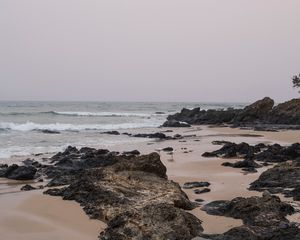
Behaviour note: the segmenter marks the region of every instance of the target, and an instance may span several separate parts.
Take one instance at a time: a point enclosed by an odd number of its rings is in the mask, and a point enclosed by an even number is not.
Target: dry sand
[[[225,140],[239,143],[243,141],[251,144],[276,142],[286,144],[300,141],[300,131],[266,132],[256,132],[252,131],[226,128],[209,128],[204,126],[185,129],[177,129],[168,134],[173,135],[177,133],[190,136],[183,140],[158,141],[152,140],[135,144],[134,146],[126,144],[118,145],[109,150],[126,151],[137,149],[143,153],[148,153],[159,150],[163,162],[167,166],[169,179],[176,181],[181,185],[188,181],[207,181],[211,183],[211,192],[198,195],[194,194],[192,190],[184,190],[192,201],[199,197],[206,202],[216,200],[229,200],[235,197],[261,195],[261,193],[247,190],[249,184],[258,178],[261,173],[267,169],[266,167],[259,169],[259,172],[245,175],[241,170],[220,166],[223,162],[228,160],[216,158],[204,158],[200,156],[206,151],[216,150],[221,147],[210,143],[215,140]],[[0,182],[0,202],[1,206],[0,215],[0,234],[5,239],[20,239],[25,240],[40,239],[73,239],[96,239],[105,224],[94,220],[89,220],[77,203],[68,201],[64,201],[59,198],[44,196],[38,191],[19,193],[20,186],[9,187]],[[202,224],[206,233],[222,233],[235,226],[242,225],[241,221],[235,219],[208,215],[199,208],[191,212],[204,222]],[[174,147],[174,153],[170,155],[160,150],[165,147]],[[139,133],[156,132],[159,129],[140,129],[134,131]],[[299,216],[295,215],[290,218],[299,222]],[[236,161],[235,158],[228,161]],[[18,193],[6,193],[10,191]]]

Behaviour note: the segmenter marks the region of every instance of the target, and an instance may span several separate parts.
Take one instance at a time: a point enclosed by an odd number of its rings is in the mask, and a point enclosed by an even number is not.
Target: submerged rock
[[[175,128],[182,127],[191,127],[191,125],[187,123],[174,120],[167,120],[167,121],[163,123],[162,127],[177,127]]]

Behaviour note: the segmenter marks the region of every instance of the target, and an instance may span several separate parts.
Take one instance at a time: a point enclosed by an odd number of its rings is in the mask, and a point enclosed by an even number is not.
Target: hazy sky
[[[146,0],[0,0],[0,100],[88,100],[111,101],[230,101],[247,102],[268,95],[279,101],[300,96],[291,86],[291,76],[300,72],[300,0]]]

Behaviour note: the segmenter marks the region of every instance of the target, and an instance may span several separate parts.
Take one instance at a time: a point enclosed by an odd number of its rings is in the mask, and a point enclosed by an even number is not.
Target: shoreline
[[[261,196],[260,192],[246,190],[250,183],[257,179],[260,174],[268,168],[266,167],[260,168],[257,173],[253,173],[245,175],[241,170],[222,166],[221,163],[227,161],[233,162],[237,159],[205,158],[201,156],[203,152],[216,150],[220,147],[210,143],[215,140],[224,140],[238,143],[243,141],[250,144],[265,143],[276,143],[287,144],[295,142],[300,134],[300,130],[273,132],[265,132],[227,128],[210,128],[206,126],[196,126],[186,129],[173,129],[172,135],[178,133],[184,135],[189,135],[194,134],[197,136],[191,136],[184,139],[185,142],[179,140],[161,141],[152,140],[136,143],[134,147],[124,144],[114,146],[109,150],[118,151],[128,151],[136,149],[145,154],[167,147],[173,147],[174,151],[173,156],[159,150],[161,160],[167,168],[167,174],[169,179],[179,183],[182,186],[184,182],[193,181],[207,181],[211,183],[211,192],[198,195],[194,194],[192,190],[184,190],[192,201],[197,198],[201,198],[207,202],[218,200],[230,200],[235,197]],[[25,219],[34,213],[38,213],[40,218],[49,221],[59,222],[59,216],[69,215],[68,211],[72,212],[71,219],[76,217],[78,221],[71,222],[71,225],[62,227],[60,233],[67,238],[68,234],[72,235],[75,228],[79,233],[75,234],[80,238],[75,238],[71,237],[71,239],[81,239],[80,234],[86,239],[96,239],[101,229],[105,227],[101,221],[95,220],[89,220],[79,205],[73,201],[64,201],[59,197],[43,196],[40,190],[27,192],[19,192],[20,185],[17,185],[9,189],[17,193],[9,193],[3,194],[7,189],[0,188],[1,206],[8,205],[7,209],[1,215],[0,220],[5,222],[5,218],[10,217],[11,210],[23,212]],[[205,233],[222,233],[233,227],[242,225],[242,221],[232,218],[213,216],[207,214],[198,207],[190,212],[203,221],[202,225]],[[32,205],[42,206],[49,202],[54,203],[52,213],[56,212],[59,215],[49,216],[49,212],[42,208],[36,208]],[[40,235],[38,239],[46,239],[51,233],[47,232],[45,227],[46,237],[34,226],[32,225],[34,234]],[[145,132],[160,131],[156,128],[151,129],[136,129],[135,132]],[[31,235],[23,231],[23,238],[18,238],[26,240],[33,239]],[[15,205],[7,204],[13,196],[19,202]],[[13,227],[16,232],[23,226],[17,221]],[[9,233],[10,226],[1,225],[3,232]],[[66,210],[63,214],[58,208]],[[261,138],[252,134],[263,135]],[[60,224],[63,225],[64,221],[70,223],[70,221],[65,220]],[[14,196],[19,194],[19,198]],[[85,229],[89,229],[88,234]],[[9,239],[9,234],[5,239]],[[58,235],[54,237],[60,239]],[[93,233],[96,237],[92,237]],[[94,221],[98,223],[91,223]]]

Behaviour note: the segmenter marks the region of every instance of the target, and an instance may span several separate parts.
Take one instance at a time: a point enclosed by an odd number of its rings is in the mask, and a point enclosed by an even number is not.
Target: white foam
[[[151,121],[148,122],[134,123],[109,124],[77,124],[79,125],[71,124],[59,123],[47,124],[43,124],[31,122],[21,123],[4,122],[0,122],[0,129],[4,129],[16,131],[25,131],[40,130],[63,131],[73,131],[96,130],[110,130],[125,129],[140,128],[153,127],[157,127],[162,123]]]
[[[53,113],[58,115],[77,116],[92,116],[111,117],[149,117],[153,116],[151,114],[139,113],[120,112],[78,112],[68,111],[60,112],[54,111]],[[154,115],[156,115],[155,113]]]

